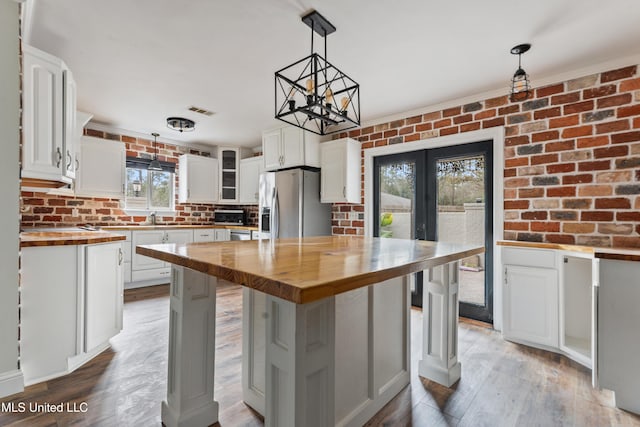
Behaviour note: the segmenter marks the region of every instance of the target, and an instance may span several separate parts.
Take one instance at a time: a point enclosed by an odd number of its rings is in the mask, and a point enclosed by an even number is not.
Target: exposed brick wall
[[[21,227],[67,227],[88,224],[104,226],[113,225],[141,225],[147,220],[147,216],[135,216],[127,215],[124,210],[124,200],[115,199],[59,196],[38,192],[22,191],[21,196]],[[229,205],[179,204],[177,200],[177,190],[179,182],[177,164],[179,156],[186,153],[209,155],[186,147],[162,143],[157,143],[159,160],[176,163],[175,216],[165,216],[158,214],[157,223],[164,225],[204,225],[213,223],[213,211],[218,208],[229,208]],[[119,141],[125,144],[127,156],[138,157],[150,157],[154,152],[151,140],[122,135],[112,134],[86,128],[85,135]],[[258,207],[249,206],[233,206],[245,209],[248,225],[258,225]]]
[[[375,125],[336,135],[335,139],[350,136],[362,142],[362,150],[391,144],[404,143],[499,126],[505,126],[504,202],[505,218],[503,239],[602,246],[640,247],[640,76],[636,65],[537,88],[529,99],[519,102],[510,102],[507,95]],[[348,212],[364,212],[364,205],[336,204],[333,211],[333,234],[364,234],[362,221]]]

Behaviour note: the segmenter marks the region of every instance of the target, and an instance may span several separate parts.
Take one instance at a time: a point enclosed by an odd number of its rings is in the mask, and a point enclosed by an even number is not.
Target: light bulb
[[[325,91],[325,97],[326,103],[331,104],[333,103],[333,94],[330,88]]]
[[[306,82],[306,86],[307,94],[312,94],[314,90],[314,82],[312,79],[308,79]]]
[[[341,106],[343,111],[345,111],[347,108],[349,104],[349,98],[345,96],[341,100]]]

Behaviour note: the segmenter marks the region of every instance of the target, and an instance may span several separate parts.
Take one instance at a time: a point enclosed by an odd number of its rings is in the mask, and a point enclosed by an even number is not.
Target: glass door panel
[[[374,236],[386,238],[425,239],[425,228],[424,167],[425,157],[423,151],[378,157],[374,159],[374,217]],[[412,304],[421,306],[422,300],[422,272],[411,277]]]
[[[453,159],[442,159],[436,161],[437,180],[437,230],[438,240],[443,241],[471,244],[484,245],[485,239],[485,190],[484,186],[485,156],[485,154]],[[459,275],[459,301],[480,306],[485,306],[485,280],[484,276],[485,262],[485,257],[482,253],[461,260]]]

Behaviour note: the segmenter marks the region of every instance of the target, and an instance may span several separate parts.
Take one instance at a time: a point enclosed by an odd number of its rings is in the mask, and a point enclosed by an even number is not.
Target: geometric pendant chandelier
[[[337,29],[315,10],[302,17],[302,21],[311,28],[311,50],[310,55],[280,70],[275,73],[275,118],[295,126],[320,135],[331,134],[360,126],[360,107],[359,84],[327,61],[327,36]],[[314,33],[320,34],[324,40],[324,58],[314,51]]]

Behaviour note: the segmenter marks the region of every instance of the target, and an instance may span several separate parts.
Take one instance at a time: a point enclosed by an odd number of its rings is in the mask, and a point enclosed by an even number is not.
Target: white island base
[[[360,426],[372,417],[410,382],[410,293],[407,275],[306,304],[297,304],[247,288],[243,288],[243,397],[246,403],[265,417],[265,426]],[[214,399],[215,317],[216,277],[173,265],[170,298],[169,364],[167,400],[162,404],[162,421],[167,426],[205,426],[218,422],[218,404]],[[424,297],[424,315],[423,357],[419,365],[419,374],[448,387],[460,378],[460,364],[457,359],[457,261],[424,271],[429,280]]]

